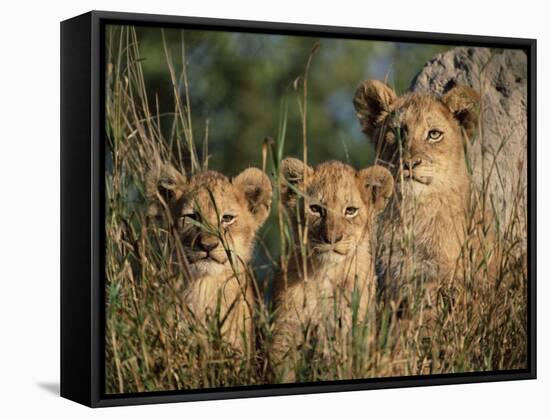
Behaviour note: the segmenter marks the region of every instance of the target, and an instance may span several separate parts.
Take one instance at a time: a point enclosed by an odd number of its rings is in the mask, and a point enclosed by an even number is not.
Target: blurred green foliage
[[[266,136],[276,137],[280,115],[281,99],[287,93],[289,101],[287,137],[285,155],[302,156],[301,122],[298,100],[302,92],[293,90],[293,81],[303,74],[308,57],[314,44],[319,42],[320,49],[313,59],[309,77],[308,126],[310,150],[309,160],[313,165],[329,159],[345,160],[357,167],[368,165],[372,159],[372,151],[360,131],[352,103],[353,94],[360,81],[369,78],[385,79],[400,92],[406,90],[415,75],[430,57],[447,49],[446,46],[337,39],[195,30],[164,29],[165,37],[177,70],[182,68],[182,35],[184,36],[194,133],[200,151],[200,144],[205,132],[205,123],[209,121],[208,137],[211,168],[232,176],[250,165],[261,165],[261,144]],[[151,104],[158,95],[160,112],[168,114],[174,110],[174,99],[160,29],[148,27],[137,27],[146,83]]]

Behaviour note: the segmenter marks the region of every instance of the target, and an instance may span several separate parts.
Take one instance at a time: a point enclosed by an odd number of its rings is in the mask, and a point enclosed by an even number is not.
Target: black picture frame
[[[536,378],[536,40],[512,38],[340,27],[156,15],[93,11],[61,22],[61,396],[92,407],[112,406],[314,393],[517,380]],[[104,273],[104,70],[104,24],[132,24],[200,29],[374,40],[522,49],[526,52],[528,60],[528,245],[528,368],[524,370],[369,379],[348,381],[256,386],[116,395],[106,395],[104,389],[104,332],[105,328]]]

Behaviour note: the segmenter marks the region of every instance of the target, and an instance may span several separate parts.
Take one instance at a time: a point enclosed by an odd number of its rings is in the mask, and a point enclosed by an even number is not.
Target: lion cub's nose
[[[330,232],[325,229],[322,233],[322,238],[325,243],[330,244],[334,244],[339,242],[343,239],[343,235],[342,233]]]
[[[418,158],[415,159],[407,160],[406,159],[403,163],[404,169],[409,170],[411,170],[422,163],[422,159]]]
[[[209,237],[201,236],[199,239],[198,244],[200,249],[206,252],[209,252],[213,250],[218,247],[219,243],[219,242],[218,238],[214,237]]]

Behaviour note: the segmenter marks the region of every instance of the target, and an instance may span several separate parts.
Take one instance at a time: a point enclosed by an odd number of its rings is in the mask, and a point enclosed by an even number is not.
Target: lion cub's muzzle
[[[212,261],[221,264],[226,263],[228,259],[227,254],[218,237],[213,235],[199,234],[197,238],[192,242],[190,247],[187,252],[188,257],[191,263],[195,263],[200,261],[205,262]]]
[[[421,158],[415,158],[411,159],[403,160],[402,169],[401,171],[403,180],[406,181],[415,181],[425,185],[431,184],[433,180],[433,176],[427,174],[427,169]]]
[[[319,240],[318,238],[310,238],[311,249],[314,253],[319,254],[323,254],[332,252],[344,256],[350,253],[350,252],[354,247],[354,241],[352,238],[346,237],[343,235],[339,235],[337,241],[328,241],[324,239]]]

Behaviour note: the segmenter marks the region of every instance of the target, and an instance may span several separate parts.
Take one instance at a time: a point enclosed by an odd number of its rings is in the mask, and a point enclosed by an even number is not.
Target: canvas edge
[[[92,229],[91,222],[92,203],[90,175],[91,171],[91,112],[94,105],[91,99],[92,54],[90,50],[91,34],[91,12],[61,23],[61,37],[60,84],[61,88],[60,113],[60,136],[61,238],[60,266],[61,276],[61,328],[60,393],[62,397],[90,406],[92,402],[91,395],[91,380],[93,368],[91,360],[91,327],[94,321],[92,310],[91,290],[92,248],[90,237]]]

